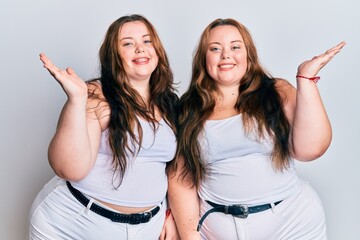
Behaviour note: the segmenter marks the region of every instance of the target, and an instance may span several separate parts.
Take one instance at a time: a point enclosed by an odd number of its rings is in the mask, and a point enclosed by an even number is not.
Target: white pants
[[[213,240],[322,240],[327,239],[326,232],[325,216],[321,202],[318,196],[311,186],[306,182],[299,180],[299,191],[289,198],[284,200],[279,204],[271,209],[262,212],[251,214],[245,219],[235,217],[221,213],[216,212],[208,215],[203,223],[201,230],[202,239]],[[208,210],[212,208],[207,202],[201,201],[200,212],[201,216]]]
[[[137,239],[146,240],[158,240],[164,223],[165,218],[166,200],[160,207],[160,211],[147,223],[135,225],[113,222],[109,219],[99,215],[89,210],[79,202],[69,191],[64,180],[57,177],[55,177],[48,182],[38,194],[32,206],[30,213],[29,239],[54,240],[60,239],[93,240],[97,240],[101,239],[108,240],[112,239],[123,240]],[[91,200],[104,208],[108,208],[97,201]]]

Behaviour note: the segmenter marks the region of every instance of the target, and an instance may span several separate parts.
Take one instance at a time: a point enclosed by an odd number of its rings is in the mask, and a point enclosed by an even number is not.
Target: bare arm
[[[176,172],[169,172],[168,176],[169,180],[168,198],[172,213],[175,220],[178,231],[181,239],[184,240],[193,240],[200,239],[200,234],[196,230],[199,219],[199,200],[196,187],[194,187],[188,175],[182,180],[180,176],[184,165],[184,160],[181,156],[175,161],[178,161],[178,167]]]
[[[57,128],[49,146],[48,152],[49,162],[55,173],[59,176],[65,179],[76,181],[85,177],[92,167],[95,160],[99,145],[100,140],[101,128],[98,120],[94,111],[87,112],[87,108],[92,103],[87,101],[87,84],[79,78],[71,68],[64,70],[58,69],[44,54],[40,54],[40,59],[44,64],[44,66],[59,83],[68,97],[60,115]]]
[[[316,159],[324,154],[331,142],[332,136],[332,131],[330,123],[319,92],[315,82],[301,77],[297,77],[297,89],[290,87],[287,88],[286,93],[288,101],[285,107],[285,112],[286,111],[291,124],[291,136],[292,150],[294,158],[303,161],[308,161]],[[341,43],[322,54],[302,63],[298,68],[298,75],[308,77],[315,77],[321,69],[338,53],[345,44],[345,42],[341,42]]]

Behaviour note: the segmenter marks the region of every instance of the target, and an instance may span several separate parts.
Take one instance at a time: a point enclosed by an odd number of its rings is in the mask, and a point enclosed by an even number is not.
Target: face
[[[119,51],[125,70],[130,82],[139,81],[148,81],[152,73],[157,66],[158,62],[158,57],[152,43],[152,40],[149,32],[146,26],[143,22],[139,21],[135,21],[133,22],[129,22],[124,24],[120,30],[119,35]]]
[[[206,54],[206,68],[208,73],[212,78],[218,85],[226,85],[230,86],[239,84],[241,79],[244,75],[247,69],[247,53],[242,36],[236,27],[229,25],[225,25],[216,27],[210,31],[208,46]]]

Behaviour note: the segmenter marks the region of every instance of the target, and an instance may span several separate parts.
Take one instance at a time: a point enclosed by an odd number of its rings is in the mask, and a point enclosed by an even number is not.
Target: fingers
[[[49,66],[53,66],[52,62],[50,60],[44,53],[40,53],[40,60],[43,62],[44,66],[44,67],[48,68]]]
[[[68,67],[66,70],[68,74],[72,75],[76,75],[74,71],[71,67]]]
[[[52,62],[44,53],[40,53],[40,59],[43,63],[45,68],[49,71],[52,76],[59,81],[63,80],[61,79],[63,78],[67,78],[70,76],[74,77],[75,78],[79,78],[73,69],[69,67],[64,70],[59,69],[56,65],[52,63]]]
[[[321,69],[338,53],[339,53],[342,48],[347,44],[343,41],[341,42],[335,46],[329,49],[325,52],[312,58],[311,60],[304,61],[303,63],[299,65],[298,70],[298,75],[307,76],[309,77],[316,76]]]
[[[39,56],[41,61],[45,64],[45,63],[48,59],[46,55],[44,53],[40,53]]]
[[[345,43],[347,42],[343,41],[341,42],[337,45],[334,47],[329,49],[323,54],[321,55],[326,56],[327,56],[331,58],[339,52],[340,52],[340,50],[347,44]]]
[[[163,227],[163,228],[160,235],[159,240],[165,240],[165,227]]]
[[[59,72],[60,72],[59,68],[51,62],[51,61],[44,53],[40,53],[40,59],[43,63],[44,64],[44,68],[45,68],[49,71],[52,76],[54,76]]]
[[[66,72],[70,75],[74,77],[79,78],[75,72],[71,67],[68,67],[66,70]]]
[[[340,51],[346,44],[346,42],[344,41],[340,42],[339,44],[332,48],[327,51],[331,50],[329,51],[335,50],[339,50]]]
[[[329,49],[325,52],[319,55],[313,57],[312,60],[313,61],[319,61],[321,65],[324,65],[330,61],[336,54],[340,52],[340,51],[346,44],[346,42],[342,41],[337,45]]]

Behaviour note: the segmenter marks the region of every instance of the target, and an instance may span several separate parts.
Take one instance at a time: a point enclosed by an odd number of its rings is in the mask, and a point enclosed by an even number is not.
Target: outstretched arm
[[[92,103],[87,101],[87,86],[85,82],[79,78],[70,67],[65,70],[61,70],[50,61],[44,54],[40,54],[40,59],[44,64],[44,66],[49,72],[58,82],[62,87],[68,98],[61,112],[55,134],[52,139],[48,151],[49,163],[57,175],[65,179],[76,181],[81,179],[87,175],[94,163],[100,140],[101,128],[98,120],[94,111],[87,113],[87,106]]]
[[[332,135],[332,131],[330,123],[319,93],[315,77],[322,68],[338,53],[345,44],[345,42],[341,42],[336,46],[317,56],[300,64],[298,68],[297,79],[297,87],[296,91],[290,89],[288,96],[289,102],[285,109],[288,108],[291,113],[290,121],[292,126],[291,136],[292,150],[294,158],[303,161],[308,161],[313,160],[323,155],[331,143]]]

